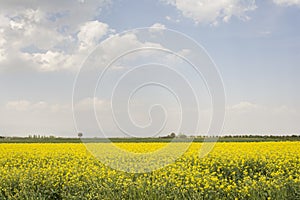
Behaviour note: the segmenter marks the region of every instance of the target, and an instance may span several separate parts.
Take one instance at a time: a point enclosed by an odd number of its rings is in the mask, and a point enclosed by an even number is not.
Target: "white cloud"
[[[53,23],[49,20],[47,18],[46,12],[39,9],[34,10],[30,8],[21,10],[14,14],[6,14],[9,19],[9,24],[3,27],[5,34],[10,45],[12,50],[20,51],[21,49],[31,45],[36,47],[40,49],[48,50],[55,47],[58,44],[62,42],[68,38],[68,36],[60,33],[59,32]]]
[[[102,23],[96,20],[97,21],[90,21],[85,23],[84,25],[80,26],[80,30],[77,36],[79,41],[79,50],[83,50],[90,49],[94,47],[97,45],[102,37],[107,34],[108,30],[108,25],[104,23]]]
[[[154,24],[149,28],[151,28],[164,29],[162,30],[166,29],[166,26],[160,23],[156,23]]]
[[[246,101],[243,101],[231,106],[226,107],[226,117],[224,131],[225,134],[285,134],[289,133],[290,134],[295,133],[300,131],[296,121],[300,121],[300,116],[298,112],[285,105],[274,106],[258,104]]]
[[[21,100],[17,101],[13,101],[9,102],[6,104],[6,108],[9,110],[24,111],[25,111],[29,110],[31,103],[29,101],[25,100]]]
[[[279,115],[280,114],[297,114],[295,110],[292,109],[285,105],[276,106],[272,106],[262,105],[246,101],[242,101],[237,104],[227,107],[227,111],[232,112],[245,114],[246,112],[250,113],[251,112],[265,112],[269,114]]]
[[[176,65],[180,64],[178,65],[183,64],[186,62],[183,58],[187,58],[187,57],[192,55],[194,53],[189,49],[183,49],[177,52],[174,52],[174,54],[168,54],[164,57],[164,61],[169,65],[178,66]]]
[[[300,6],[300,0],[273,0],[274,3],[278,5],[285,6],[294,6],[292,5]]]
[[[73,70],[78,68],[78,64],[87,56],[89,48],[93,48],[99,41],[109,30],[107,24],[95,20],[92,21],[102,8],[111,2],[107,0],[93,0],[85,2],[68,1],[64,2],[53,1],[49,2],[31,1],[27,1],[17,2],[13,0],[1,2],[0,15],[0,67],[1,71],[9,70],[30,69],[41,71],[53,71],[69,69]]]
[[[11,101],[7,102],[5,107],[7,111],[26,112],[48,112],[55,113],[66,112],[71,112],[71,105],[57,104],[51,104],[47,102],[43,101],[34,102],[27,100],[14,100],[16,101]]]
[[[203,23],[209,23],[214,25],[218,25],[219,21],[227,22],[234,16],[244,20],[246,20],[250,18],[245,14],[249,11],[255,10],[256,8],[255,0],[242,0],[244,1],[236,0],[221,0],[223,1],[217,0],[163,0],[167,3],[175,7],[181,12],[183,16],[194,20],[196,24]]]
[[[124,34],[122,35],[117,34],[113,35],[112,35],[106,40],[97,48],[97,53],[93,56],[96,56],[94,58],[90,58],[91,63],[86,63],[86,66],[88,66],[88,70],[93,69],[101,67],[104,67],[117,57],[125,53],[130,50],[146,47],[150,47],[163,48],[159,43],[155,43],[144,41],[140,41],[136,33],[132,32]],[[156,52],[151,51],[147,51],[147,53],[142,54],[139,52],[137,52],[124,56],[124,58],[117,60],[126,61],[131,61],[136,59],[137,58],[141,58],[144,56],[149,57],[154,53]],[[113,64],[115,64],[119,66],[123,64],[118,62],[117,62]],[[94,66],[96,62],[97,66]],[[143,51],[144,52],[147,50]]]
[[[166,30],[166,26],[164,24],[158,23],[156,23],[151,26],[150,27],[150,32],[154,33],[159,32],[159,33],[163,33],[164,30]]]
[[[23,25],[17,24],[19,25],[14,24],[13,26],[15,30],[19,35],[15,37],[26,36],[21,40],[15,40],[18,42],[12,42],[13,49],[10,50],[10,54],[19,55],[19,58],[28,63],[27,65],[36,70],[45,72],[49,71],[68,70],[75,70],[79,68],[79,65],[88,53],[91,50],[98,44],[100,40],[108,31],[108,25],[97,21],[88,21],[79,27],[77,38],[75,38],[71,35],[66,35],[41,27],[30,24],[24,27],[30,27],[23,30]],[[42,50],[38,52],[22,52],[22,49],[28,47],[29,45]],[[66,45],[66,48],[59,48],[58,45]],[[2,52],[4,58],[4,49]],[[39,21],[39,19],[33,19]]]
[[[31,3],[25,2],[19,3],[17,8],[12,2],[5,2],[0,9],[0,37],[0,67],[1,71],[10,70],[34,70],[44,72],[50,72],[64,70],[70,70],[75,71],[79,69],[80,65],[89,54],[105,37],[114,32],[109,25],[94,19],[101,8],[110,1],[98,1],[92,0],[87,2],[83,1],[70,3],[66,2],[58,4],[47,2],[38,3],[34,1]],[[158,44],[142,41],[140,41],[134,33],[130,33],[123,35],[110,35],[115,39],[104,43],[100,50],[99,65],[102,66],[101,63],[105,63],[129,49],[145,47],[162,47]],[[156,22],[152,27],[154,28],[165,29],[165,25]]]
[[[248,111],[252,111],[260,108],[260,106],[256,104],[250,102],[244,101],[243,101],[239,103],[230,107],[229,109],[233,110],[234,111],[241,111],[243,112]]]
[[[168,16],[166,16],[165,19],[169,21],[179,23],[181,21],[178,19],[173,19],[172,17]]]
[[[98,21],[89,21],[80,26],[77,35],[78,40],[74,42],[72,41],[74,45],[74,49],[70,52],[70,50],[56,49],[55,48],[42,52],[18,52],[14,55],[16,55],[29,66],[33,69],[40,71],[47,72],[63,70],[77,70],[82,62],[90,52],[92,50],[99,44],[104,35],[114,32],[114,30],[109,29],[108,25]],[[97,60],[97,68],[105,66],[110,61],[114,58],[131,49],[146,47],[152,47],[163,48],[160,44],[156,43],[146,42],[140,41],[138,37],[135,33],[128,33],[123,35],[116,34],[110,35],[110,37],[102,43],[100,47],[97,49],[98,53]],[[130,55],[125,57],[128,59],[134,59],[136,55]],[[165,27],[161,24],[157,24],[155,26]],[[90,70],[93,67],[92,64]]]
[[[93,98],[90,97],[83,99],[78,102],[75,103],[74,108],[77,111],[91,111],[89,110],[94,109],[94,105],[96,109],[101,109],[101,110],[105,109],[105,107],[109,106],[109,102],[105,101],[105,100],[95,97]]]
[[[24,53],[25,58],[33,63],[35,63],[38,67],[40,71],[55,71],[61,69],[63,69],[69,67],[66,63],[67,57],[63,52],[58,52],[48,51],[45,53],[31,53],[33,54],[28,53]]]
[[[6,52],[5,47],[6,43],[6,39],[5,41],[3,34],[3,30],[1,29],[0,29],[0,63],[5,60],[7,55]]]
[[[72,115],[71,104],[51,103],[44,101],[31,101],[24,99],[20,100],[10,101],[5,104],[0,106],[0,117],[1,135],[6,135],[7,134],[11,136],[27,136],[30,134],[39,134],[65,136],[76,136]]]
[[[63,104],[51,103],[44,101],[30,101],[25,99],[6,102],[4,106],[0,106],[0,125],[3,131],[9,130],[10,133],[18,134],[41,133],[52,133],[58,130],[65,133],[58,132],[59,135],[71,135],[74,128],[71,103]],[[299,112],[285,105],[279,106],[272,106],[262,105],[246,101],[227,107],[227,113],[224,130],[224,134],[292,134],[300,131],[297,123],[300,119]],[[91,120],[89,117],[94,115],[94,102],[97,111],[97,115],[101,120],[105,120],[105,126],[110,127],[113,133],[117,133],[119,129],[115,129],[114,121],[111,119],[110,102],[102,99],[89,97],[89,98],[82,99],[75,103],[74,107],[76,111],[80,116],[79,121],[86,127],[90,127]],[[133,107],[135,115],[141,123],[147,122],[148,118],[144,109]],[[175,109],[169,117],[171,125],[177,120],[177,112]],[[210,111],[207,113],[201,113],[206,116],[202,120],[210,119]],[[94,123],[90,131],[94,132],[98,130]],[[177,106],[169,105],[170,111]],[[135,107],[139,104],[133,104]],[[145,108],[148,109],[148,103]],[[202,121],[202,127],[204,122]]]
[[[0,14],[0,27],[4,27],[9,25],[9,21],[11,21],[5,16]]]
[[[4,49],[0,48],[0,62],[6,59],[6,54]]]

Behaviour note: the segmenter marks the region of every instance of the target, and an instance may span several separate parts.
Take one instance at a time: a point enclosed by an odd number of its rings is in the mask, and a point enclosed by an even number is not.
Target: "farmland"
[[[300,198],[300,142],[219,142],[207,156],[200,158],[198,153],[203,143],[192,143],[186,153],[168,166],[148,173],[128,173],[116,170],[104,165],[87,150],[84,144],[78,143],[61,143],[57,144],[39,143],[0,144],[0,199],[142,199],[180,199],[184,198],[193,199],[295,199]],[[135,143],[117,143],[118,147],[135,152],[150,152],[163,147],[165,143],[152,142],[146,143]],[[98,148],[105,149],[108,144],[102,143],[96,143]],[[174,148],[180,147],[181,143],[174,143]],[[157,157],[158,162],[163,158]],[[119,162],[112,159],[111,162]]]
[[[134,137],[130,138],[86,138],[81,138],[51,137],[8,137],[0,136],[0,143],[83,143],[81,142],[89,143],[102,143],[106,142],[121,143],[137,143],[142,142],[149,143],[165,142],[170,143],[174,138],[163,137],[159,138],[160,137],[138,138]],[[215,138],[218,142],[257,142],[288,141],[300,141],[300,135],[275,136],[243,135],[239,136],[222,136]],[[194,137],[192,142],[202,142],[209,137],[199,136],[201,137]]]

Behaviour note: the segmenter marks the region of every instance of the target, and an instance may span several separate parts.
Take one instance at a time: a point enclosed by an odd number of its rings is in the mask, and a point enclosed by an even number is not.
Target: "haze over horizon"
[[[85,114],[90,105],[95,104],[97,117],[105,123],[105,134],[110,137],[125,137],[124,133],[115,125],[108,110],[113,102],[117,107],[126,101],[121,94],[112,102],[108,97],[118,77],[131,67],[146,61],[154,63],[161,61],[172,66],[188,79],[200,100],[199,114],[192,105],[185,110],[188,114],[187,121],[192,121],[195,115],[200,114],[200,130],[196,133],[187,125],[179,131],[189,135],[196,135],[207,131],[212,112],[210,95],[203,80],[196,76],[186,63],[179,62],[176,58],[161,54],[157,56],[152,51],[146,51],[115,64],[105,80],[108,88],[95,90],[95,96],[75,100],[72,107],[72,97],[74,81],[84,60],[101,42],[114,37],[116,42],[107,43],[101,55],[105,58],[110,58],[118,54],[118,50],[134,47],[140,47],[146,44],[155,47],[165,47],[163,41],[148,41],[137,33],[119,34],[124,31],[141,27],[155,27],[165,31],[158,33],[163,38],[168,29],[175,30],[188,36],[204,47],[218,68],[224,84],[226,95],[226,115],[222,135],[239,135],[243,134],[262,135],[285,135],[300,134],[300,66],[300,25],[300,2],[292,0],[277,0],[257,1],[253,0],[237,1],[233,0],[219,1],[194,0],[124,1],[99,0],[57,1],[39,1],[35,0],[15,1],[1,1],[0,14],[0,89],[2,93],[0,100],[0,136],[25,136],[36,134],[75,137],[79,130],[92,138],[99,130],[91,122],[90,118]],[[175,97],[161,87],[150,86],[136,93],[129,105],[132,119],[140,128],[154,121],[164,121],[161,109],[148,110],[154,104],[163,104],[168,117],[165,129],[158,135],[166,135],[177,130],[180,119],[180,109]],[[138,76],[129,77],[118,91],[124,91],[132,84],[146,79],[151,76],[168,81],[184,96],[188,97],[184,100],[186,105],[195,103],[189,99],[188,90],[176,75],[171,75],[160,68],[159,73],[155,73],[158,68],[153,63],[150,67],[153,71],[140,71]],[[73,107],[80,111],[82,125],[85,129],[77,130],[73,119]],[[193,51],[186,49],[177,49],[182,55],[192,55]],[[152,136],[150,129],[138,136],[144,137]],[[114,111],[122,116],[121,109]]]

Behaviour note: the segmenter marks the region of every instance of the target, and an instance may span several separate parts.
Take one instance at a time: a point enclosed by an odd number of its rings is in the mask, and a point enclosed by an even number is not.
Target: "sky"
[[[166,49],[193,60],[200,60],[202,64],[218,71],[225,90],[226,101],[220,109],[220,119],[224,108],[225,114],[224,123],[218,124],[224,128],[217,135],[239,135],[244,134],[267,135],[288,135],[300,133],[300,25],[300,0],[268,0],[264,1],[246,0],[160,0],[156,1],[144,0],[91,0],[39,1],[35,0],[9,1],[0,0],[0,89],[2,94],[0,98],[0,135],[9,136],[26,136],[35,134],[73,137],[82,131],[86,137],[98,137],[104,135],[108,137],[151,136],[167,135],[171,132],[199,135],[207,133],[213,116],[214,100],[222,102],[222,97],[213,97],[209,88],[215,85],[202,77],[187,63],[175,56],[157,49]],[[151,49],[135,52],[117,60],[99,82],[100,75],[110,61],[128,50],[145,47]],[[150,29],[130,30],[149,26]]]

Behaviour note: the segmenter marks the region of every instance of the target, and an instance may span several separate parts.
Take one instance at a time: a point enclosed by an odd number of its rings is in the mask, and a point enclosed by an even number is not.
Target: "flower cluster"
[[[300,198],[300,142],[255,142],[249,143],[243,142],[237,143],[229,142],[227,143],[217,143],[212,151],[205,157],[199,157],[199,151],[203,145],[202,143],[192,143],[186,153],[172,163],[163,168],[147,173],[127,173],[110,168],[94,157],[83,144],[0,144],[0,199],[186,199],[295,199]],[[153,152],[160,148],[164,147],[165,143],[119,143],[118,147],[137,153]],[[114,155],[107,155],[113,163],[118,163],[120,158],[114,160]],[[97,143],[98,148],[106,149],[106,143]],[[181,143],[173,143],[175,149]],[[163,158],[157,157],[157,162]]]

